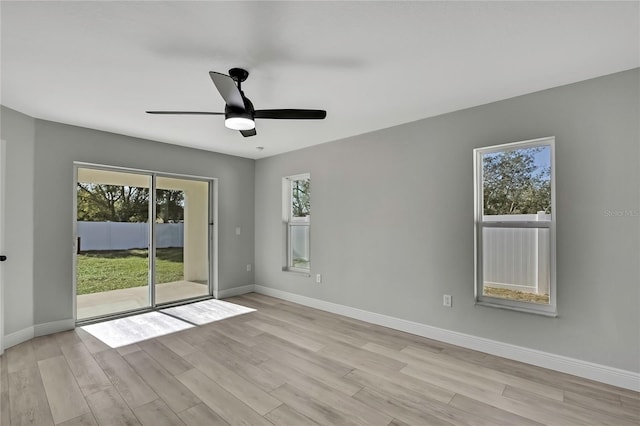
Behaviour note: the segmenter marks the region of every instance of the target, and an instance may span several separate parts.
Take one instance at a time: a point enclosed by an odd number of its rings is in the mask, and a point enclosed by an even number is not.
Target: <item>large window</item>
[[[302,175],[290,176],[283,179],[283,224],[286,229],[286,263],[285,268],[286,270],[309,273],[310,269],[310,174],[303,174]]]
[[[475,241],[476,302],[480,304],[556,316],[555,246],[554,137],[547,138],[488,147],[474,150],[475,172]]]

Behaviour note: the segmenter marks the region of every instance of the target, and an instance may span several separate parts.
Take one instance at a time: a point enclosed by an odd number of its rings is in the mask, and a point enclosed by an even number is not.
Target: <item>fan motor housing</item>
[[[225,108],[225,118],[238,117],[247,118],[253,120],[253,116],[252,111],[239,109],[240,108],[231,107],[227,105]]]

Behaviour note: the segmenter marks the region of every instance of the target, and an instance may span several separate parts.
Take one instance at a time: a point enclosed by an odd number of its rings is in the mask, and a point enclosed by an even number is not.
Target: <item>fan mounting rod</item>
[[[229,71],[229,75],[237,84],[239,90],[241,90],[241,83],[245,81],[248,77],[250,73],[246,70],[241,68],[231,68]]]

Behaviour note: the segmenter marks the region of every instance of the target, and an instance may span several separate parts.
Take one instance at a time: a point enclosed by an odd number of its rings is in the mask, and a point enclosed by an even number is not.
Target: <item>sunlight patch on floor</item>
[[[201,325],[256,311],[254,309],[224,301],[214,299],[165,309],[159,311],[175,317],[180,318],[194,324]]]
[[[80,327],[112,348],[117,348],[172,333],[247,313],[254,312],[255,309],[219,300],[208,300],[164,309],[157,312],[151,312],[102,322]]]
[[[195,327],[193,325],[170,316],[157,312],[150,312],[84,326],[80,327],[112,348],[116,348],[139,342],[160,336]]]

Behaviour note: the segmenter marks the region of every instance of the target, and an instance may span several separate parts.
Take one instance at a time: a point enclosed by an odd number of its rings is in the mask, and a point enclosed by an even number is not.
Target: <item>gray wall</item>
[[[254,194],[254,160],[247,159],[176,146],[57,123],[33,119],[2,107],[3,138],[7,140],[7,223],[6,247],[13,260],[7,263],[7,275],[5,279],[5,335],[30,326],[73,318],[72,305],[72,228],[72,209],[75,192],[73,185],[73,162],[77,161],[174,173],[218,178],[219,291],[254,283],[253,272],[246,272],[246,264],[253,263]],[[235,226],[240,226],[243,232],[239,237],[235,235]],[[17,182],[21,189],[10,187]]]
[[[34,167],[35,119],[3,107],[2,106],[0,119],[1,138],[6,141],[5,176],[5,232],[4,239],[5,253],[8,257],[8,261],[3,263],[5,284],[3,306],[5,335],[33,326],[33,314],[34,240],[33,236],[34,200]]]
[[[640,139],[638,126],[640,83],[640,73],[637,69],[415,122],[256,161],[255,177],[256,209],[256,284],[412,321],[640,373],[640,216]],[[557,197],[557,277],[559,318],[550,318],[474,305],[473,192],[472,155],[473,148],[555,135],[556,139]],[[323,284],[315,284],[315,279],[281,271],[281,177],[310,171],[312,186],[311,274],[323,273]],[[453,308],[442,307],[442,294],[453,294]],[[631,210],[631,216],[611,217],[606,211]]]

